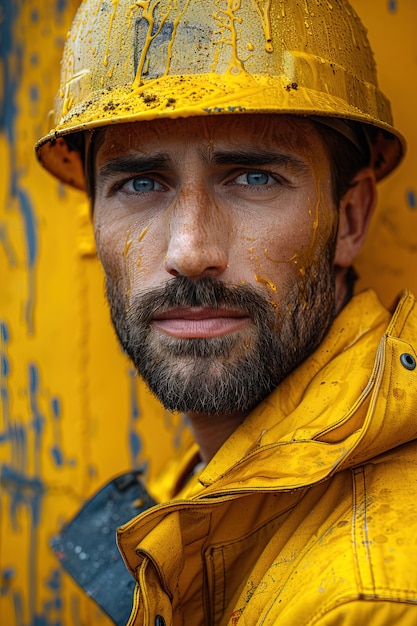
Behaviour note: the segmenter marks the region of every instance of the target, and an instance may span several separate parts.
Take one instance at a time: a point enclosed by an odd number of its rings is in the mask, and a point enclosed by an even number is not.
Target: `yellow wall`
[[[112,475],[145,463],[151,476],[156,474],[181,438],[182,426],[178,419],[168,415],[136,380],[131,367],[119,349],[111,329],[104,297],[103,278],[95,255],[87,204],[81,194],[64,188],[39,167],[33,155],[33,143],[47,128],[47,114],[58,86],[59,62],[64,38],[79,0],[15,0],[0,5],[0,77],[3,86],[0,95],[0,378],[1,396],[0,449],[1,485],[0,510],[0,625],[5,626],[109,626],[109,622],[61,571],[47,544],[62,522],[72,516],[82,501]],[[409,156],[399,170],[381,185],[379,207],[359,266],[361,286],[374,285],[388,305],[405,284],[417,293],[416,255],[417,245],[417,179],[413,170],[417,155],[417,129],[415,124],[417,44],[413,33],[417,19],[416,0],[354,0],[354,4],[368,26],[380,72],[380,84],[392,101],[397,124],[409,139]]]
[[[391,305],[399,290],[407,287],[417,294],[417,179],[415,165],[417,161],[417,127],[415,117],[417,106],[417,41],[415,35],[417,20],[417,2],[413,0],[351,0],[367,27],[377,63],[380,86],[391,101],[397,128],[407,137],[408,151],[406,159],[399,169],[379,186],[379,202],[367,242],[357,266],[362,278],[359,287],[370,286],[375,288],[386,305]]]

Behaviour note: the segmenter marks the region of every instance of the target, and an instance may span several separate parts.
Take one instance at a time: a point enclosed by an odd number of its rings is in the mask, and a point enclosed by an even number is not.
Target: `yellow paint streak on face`
[[[142,241],[142,240],[148,231],[149,229],[149,225],[143,229],[138,238],[138,242]]]
[[[259,259],[259,255],[255,254],[254,247],[252,247],[248,249],[249,259],[252,261],[258,261]]]
[[[130,237],[130,231],[128,231],[126,238],[125,246],[122,254],[123,254],[124,257],[126,257],[129,250],[131,246],[132,242],[132,241]]]
[[[130,274],[128,270],[128,266],[127,259],[129,250],[132,244],[132,241],[130,231],[128,231],[126,235],[125,245],[122,254],[124,261],[124,267],[125,275],[127,280],[127,284],[125,294],[126,292],[126,310],[128,310],[128,302],[130,295],[131,291],[130,286]]]
[[[278,264],[283,263],[290,263],[292,262],[297,263],[298,254],[296,253],[289,259],[276,259],[270,256],[268,249],[264,249],[264,255],[266,259],[273,262]]]
[[[149,225],[143,229],[139,235],[137,240],[139,243],[143,240],[149,229]],[[136,267],[141,267],[142,265],[143,256],[144,255],[140,254],[137,259],[136,265],[138,266]]]
[[[255,274],[255,280],[259,283],[267,286],[271,291],[276,292],[277,288],[276,286],[273,282],[268,279]]]

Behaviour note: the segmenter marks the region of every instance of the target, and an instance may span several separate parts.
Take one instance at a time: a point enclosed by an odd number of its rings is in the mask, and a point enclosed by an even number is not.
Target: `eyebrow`
[[[119,173],[138,173],[153,170],[160,170],[167,169],[172,163],[168,154],[163,153],[150,156],[144,155],[126,155],[114,158],[105,163],[99,170],[97,176],[98,181],[112,175]]]
[[[308,171],[309,167],[304,161],[294,155],[277,151],[254,148],[248,149],[216,150],[212,151],[200,150],[200,156],[207,165],[235,165],[255,167],[270,165],[290,167],[301,173]],[[136,173],[172,169],[173,160],[167,153],[157,153],[152,155],[124,155],[111,159],[100,168],[97,175],[98,182],[110,176],[120,173],[132,174]]]
[[[224,150],[215,150],[209,155],[203,155],[204,160],[217,165],[226,165],[231,164],[248,166],[276,165],[281,166],[289,166],[301,172],[309,170],[308,165],[301,159],[294,155],[283,152],[272,150],[267,150],[259,148],[254,149]]]

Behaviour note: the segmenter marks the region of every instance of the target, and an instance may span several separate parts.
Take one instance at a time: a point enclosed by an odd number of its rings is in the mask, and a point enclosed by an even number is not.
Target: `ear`
[[[335,252],[334,261],[334,267],[347,268],[353,264],[362,246],[367,233],[370,220],[377,201],[377,195],[375,175],[372,168],[365,168],[358,173],[354,178],[352,182],[352,186],[343,197],[340,203],[339,210],[339,221]]]

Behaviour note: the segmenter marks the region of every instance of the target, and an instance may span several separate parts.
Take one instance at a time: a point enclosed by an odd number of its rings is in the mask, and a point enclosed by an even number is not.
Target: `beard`
[[[252,286],[229,284],[207,276],[194,281],[185,276],[175,277],[163,286],[131,298],[127,310],[125,296],[118,282],[107,277],[107,292],[113,324],[122,347],[132,361],[141,377],[167,410],[186,413],[217,414],[247,413],[276,388],[285,377],[311,354],[320,343],[335,318],[335,282],[332,262],[333,246],[328,244],[319,262],[310,267],[308,273],[287,289],[279,304],[271,303],[260,289]],[[240,311],[251,319],[251,323],[244,328],[224,336],[205,338],[176,338],[157,331],[152,325],[153,315],[184,307],[223,307]]]

